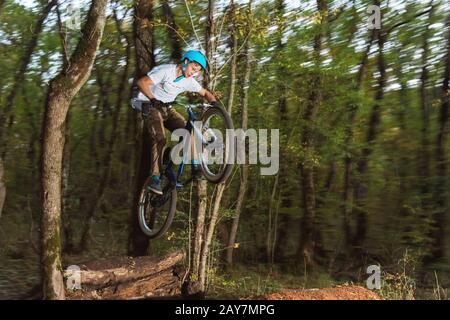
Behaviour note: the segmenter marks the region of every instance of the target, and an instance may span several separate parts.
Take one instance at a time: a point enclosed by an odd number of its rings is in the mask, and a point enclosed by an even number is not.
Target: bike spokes
[[[139,223],[143,232],[148,236],[152,238],[157,238],[164,234],[170,225],[171,224],[176,207],[176,189],[172,187],[172,183],[165,177],[161,180],[163,192],[161,196],[150,191],[147,187],[150,180],[148,179],[141,192],[139,207]]]
[[[202,137],[203,135],[202,149],[199,153],[202,169],[207,179],[212,182],[217,183],[226,179],[231,171],[232,167],[231,157],[233,156],[232,149],[234,145],[230,139],[234,138],[228,135],[227,129],[233,129],[231,119],[224,109],[220,108],[210,108],[205,113],[202,120]]]

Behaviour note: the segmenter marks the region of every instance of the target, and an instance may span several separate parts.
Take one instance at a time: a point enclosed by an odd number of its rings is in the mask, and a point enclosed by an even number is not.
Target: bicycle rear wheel
[[[227,133],[227,129],[233,129],[233,123],[231,118],[227,111],[222,107],[218,106],[207,109],[202,116],[202,132],[204,140],[202,148],[199,152],[200,163],[203,174],[208,181],[214,183],[220,183],[226,180],[229,176],[233,167],[233,163],[228,159],[234,155],[231,149],[235,145],[228,138]]]
[[[140,195],[138,213],[138,219],[140,227],[143,233],[152,239],[160,238],[168,229],[172,223],[176,209],[177,197],[177,192],[176,188],[170,180],[163,174],[161,181],[161,186],[163,191],[163,195],[158,195],[147,189],[147,188],[150,183],[150,176],[145,182]]]

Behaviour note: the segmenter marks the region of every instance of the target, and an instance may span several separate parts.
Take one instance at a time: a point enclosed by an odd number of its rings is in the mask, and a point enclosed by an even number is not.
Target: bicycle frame
[[[161,179],[163,174],[167,174],[169,179],[174,186],[178,189],[182,188],[183,184],[181,183],[180,179],[183,174],[187,160],[188,154],[184,154],[181,162],[178,169],[177,174],[173,169],[174,162],[171,159],[161,174]],[[184,129],[190,133],[191,137],[190,143],[192,143],[192,132],[202,138],[202,144],[209,144],[204,138],[201,131],[193,123],[198,119],[193,109],[199,106],[188,105],[184,105],[187,110],[188,114],[188,120]],[[194,177],[190,177],[185,183],[188,183],[194,179]],[[203,127],[207,127],[207,125]]]

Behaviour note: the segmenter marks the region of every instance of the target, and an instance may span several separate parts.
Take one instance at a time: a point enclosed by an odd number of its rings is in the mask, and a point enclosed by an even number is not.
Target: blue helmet
[[[189,50],[182,56],[181,61],[183,62],[186,58],[189,62],[194,61],[198,63],[202,66],[203,69],[206,69],[207,65],[207,61],[205,57],[200,51],[190,50]]]

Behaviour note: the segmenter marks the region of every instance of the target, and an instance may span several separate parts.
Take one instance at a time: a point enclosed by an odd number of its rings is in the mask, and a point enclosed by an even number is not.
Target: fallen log
[[[185,273],[184,267],[180,264],[184,261],[185,254],[181,252],[175,252],[162,258],[150,257],[146,256],[142,257],[121,257],[100,261],[95,261],[80,265],[80,270],[72,269],[67,270],[63,273],[66,279],[79,279],[81,289],[75,290],[71,290],[67,287],[67,299],[140,299],[179,296],[181,293],[181,282]]]

